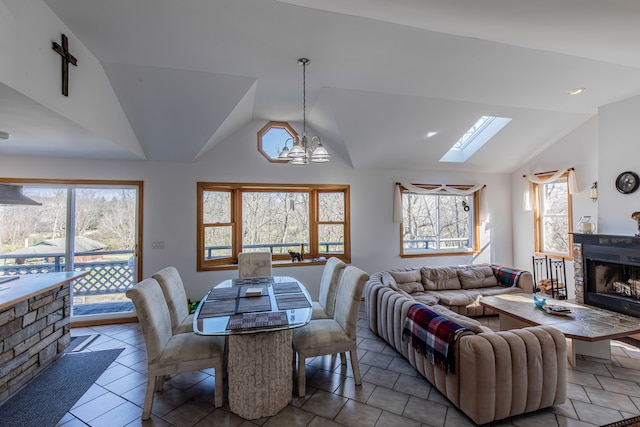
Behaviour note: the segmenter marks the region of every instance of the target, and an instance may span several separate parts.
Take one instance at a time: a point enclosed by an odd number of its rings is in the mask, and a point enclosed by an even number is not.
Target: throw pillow
[[[475,265],[460,267],[457,272],[461,285],[462,289],[474,289],[498,286],[498,282],[490,265],[487,264]]]
[[[460,283],[455,267],[422,267],[420,270],[422,278],[422,284],[425,290],[437,291],[440,290],[452,290],[461,289]]]
[[[392,276],[396,283],[397,288],[402,290],[408,293],[420,292],[425,291],[421,282],[420,270],[416,270],[398,271],[391,271],[388,273]]]

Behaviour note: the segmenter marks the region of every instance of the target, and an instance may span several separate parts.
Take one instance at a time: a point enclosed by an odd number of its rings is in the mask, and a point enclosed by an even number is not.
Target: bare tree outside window
[[[246,184],[222,183],[198,183],[198,242],[199,270],[224,269],[235,263],[239,252],[270,251],[275,261],[292,261],[289,251],[304,252],[304,260],[319,262],[324,257],[335,255],[349,262],[349,186],[339,185]]]
[[[543,252],[548,253],[569,254],[569,216],[568,187],[566,179],[562,179],[552,183],[539,185],[540,197],[540,201],[539,212],[541,233],[540,238],[541,248]]]
[[[242,192],[242,209],[243,251],[257,251],[269,248],[273,254],[285,254],[290,250],[300,251],[300,244],[305,246],[305,251],[308,252],[309,240],[309,198],[307,193],[285,192],[272,193],[264,192]]]
[[[473,235],[472,230],[474,214],[473,209],[473,196],[418,194],[403,192],[403,214],[402,237],[404,254],[421,253],[432,251],[462,251],[473,250]]]
[[[141,183],[118,182],[85,184],[75,180],[64,183],[30,183],[22,186],[24,194],[42,204],[41,206],[0,205],[0,276],[13,275],[26,275],[67,271],[90,270],[91,274],[75,281],[72,290],[73,315],[95,313],[87,306],[128,301],[123,293],[137,282],[137,243],[138,199]],[[124,311],[119,308],[102,307],[100,313]],[[66,222],[68,217],[73,218],[73,227]]]

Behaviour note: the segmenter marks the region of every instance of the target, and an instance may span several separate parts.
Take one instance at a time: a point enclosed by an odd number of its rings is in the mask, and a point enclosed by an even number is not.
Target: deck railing
[[[308,247],[308,242],[293,242],[289,243],[279,243],[259,244],[243,245],[243,250],[250,249],[262,249],[267,248],[271,253],[286,254],[289,248],[296,248],[297,251],[303,244]],[[344,246],[344,242],[321,242],[319,245],[321,254],[330,254],[343,253],[343,251],[336,249]],[[221,251],[224,253],[229,253],[233,247],[229,245],[220,245],[216,246],[205,246],[206,255],[205,259],[213,259],[218,257],[214,252]]]
[[[136,283],[133,267],[130,261],[134,250],[106,250],[75,253],[75,257],[90,257],[94,260],[82,262],[74,262],[74,271],[91,271],[92,273],[75,281],[73,292],[74,296],[113,294],[123,293]],[[22,254],[0,255],[0,277],[11,275],[22,275],[59,272],[65,271],[65,253],[52,253],[50,254]],[[130,255],[129,259],[123,260],[99,260],[98,258],[114,255]],[[8,260],[14,261],[9,265]]]

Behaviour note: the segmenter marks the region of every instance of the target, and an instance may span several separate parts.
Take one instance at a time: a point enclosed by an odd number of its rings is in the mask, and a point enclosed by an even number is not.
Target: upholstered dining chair
[[[270,252],[242,252],[238,254],[238,272],[239,278],[263,277],[272,276],[272,256]]]
[[[333,318],[337,290],[340,276],[346,264],[336,257],[331,257],[326,261],[320,281],[319,300],[312,302],[312,320],[321,319],[329,319]]]
[[[334,315],[332,319],[322,319],[314,320],[302,327],[293,330],[293,347],[298,357],[298,397],[304,397],[306,393],[306,375],[305,362],[306,358],[331,354],[349,352],[354,379],[356,385],[361,385],[361,377],[358,363],[356,347],[356,324],[358,317],[359,306],[365,282],[369,279],[369,274],[354,266],[347,266],[344,270],[340,279],[337,292]]]
[[[186,333],[174,335],[172,331],[169,310],[161,288],[157,281],[152,278],[148,278],[126,291],[126,296],[132,300],[134,305],[144,338],[147,352],[148,378],[142,414],[142,420],[149,419],[157,386],[162,384],[165,376],[183,372],[207,369],[213,367],[215,371],[214,407],[221,407],[223,402],[223,378],[224,374],[223,365],[225,345],[225,337],[209,336],[201,336],[194,333]]]
[[[171,325],[173,334],[193,332],[193,315],[189,315],[188,301],[181,277],[176,267],[170,266],[162,269],[152,276],[159,284],[166,300],[171,320]]]

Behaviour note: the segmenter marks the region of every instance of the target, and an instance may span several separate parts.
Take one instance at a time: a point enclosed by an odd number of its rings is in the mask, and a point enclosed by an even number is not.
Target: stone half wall
[[[573,248],[573,257],[574,275],[575,297],[575,301],[580,304],[584,304],[584,270],[582,252],[582,244],[578,243],[574,243]]]
[[[20,302],[0,312],[0,405],[13,395],[29,381],[40,373],[61,356],[70,343],[70,287],[69,283]]]

